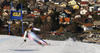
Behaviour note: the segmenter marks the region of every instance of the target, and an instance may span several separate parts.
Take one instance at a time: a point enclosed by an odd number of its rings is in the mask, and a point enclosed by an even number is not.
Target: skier
[[[47,45],[47,42],[46,42],[40,38],[33,32],[31,31],[34,30],[32,31],[36,30],[34,31],[39,31],[41,30],[32,26],[28,26],[30,27],[25,31],[24,36],[24,42],[26,42],[26,35],[28,35],[28,38],[31,40],[33,40],[40,45],[45,46],[43,45]]]

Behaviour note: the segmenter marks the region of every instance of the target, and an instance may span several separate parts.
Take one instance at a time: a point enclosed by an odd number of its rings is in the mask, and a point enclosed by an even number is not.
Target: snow
[[[60,41],[48,40],[44,40],[46,41],[51,44],[47,46],[43,46],[45,47],[39,45],[33,41],[32,41],[28,39],[27,38],[27,42],[21,45],[21,46],[19,45],[23,42],[23,38],[21,37],[14,36],[4,35],[0,35],[0,53],[100,53],[100,45],[98,44],[85,43],[79,42],[74,42],[70,39],[64,41]]]

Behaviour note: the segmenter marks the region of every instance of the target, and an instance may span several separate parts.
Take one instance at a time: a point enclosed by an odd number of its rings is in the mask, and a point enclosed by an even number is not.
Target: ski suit
[[[40,29],[36,28],[29,28],[31,29],[27,29],[24,34],[24,40],[26,40],[26,35],[28,35],[28,38],[31,40],[33,40],[40,45],[45,46],[43,45],[47,45],[47,43],[39,37],[33,32],[31,30],[35,31],[33,30],[38,31],[40,31]]]

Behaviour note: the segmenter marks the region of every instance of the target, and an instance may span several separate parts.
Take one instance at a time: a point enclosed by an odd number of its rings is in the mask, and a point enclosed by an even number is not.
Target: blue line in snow
[[[0,42],[2,42],[10,39],[10,37],[6,37],[8,38],[4,38],[0,39]]]
[[[16,38],[16,36],[7,36],[9,37],[1,38],[0,37],[0,42],[6,41],[12,38]]]

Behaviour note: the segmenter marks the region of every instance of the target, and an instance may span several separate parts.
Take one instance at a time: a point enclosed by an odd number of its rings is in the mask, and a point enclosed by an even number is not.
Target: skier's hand
[[[26,42],[26,39],[24,39],[24,42]]]

